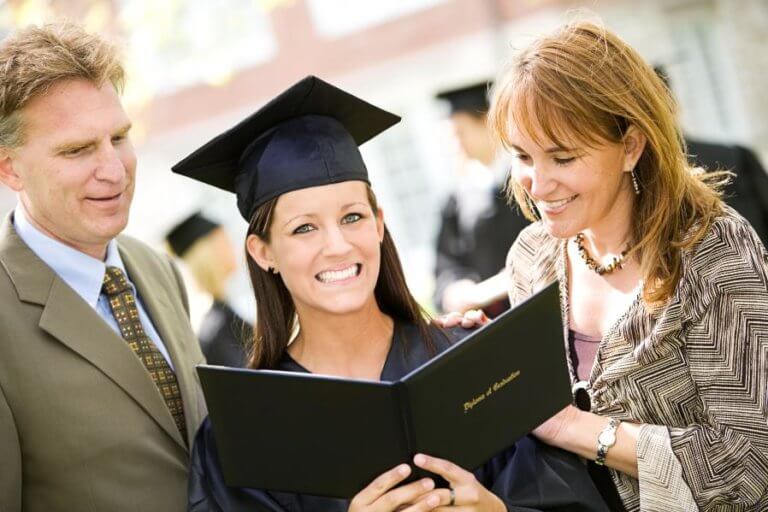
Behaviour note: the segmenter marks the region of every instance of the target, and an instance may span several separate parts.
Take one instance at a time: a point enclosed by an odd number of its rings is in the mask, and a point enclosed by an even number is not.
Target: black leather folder
[[[571,400],[557,287],[553,284],[483,327],[396,382],[364,381],[282,371],[237,369],[203,365],[198,368],[224,475],[227,485],[347,498],[352,497],[381,473],[401,463],[410,461],[417,452],[448,459],[468,469],[476,468],[566,406]]]

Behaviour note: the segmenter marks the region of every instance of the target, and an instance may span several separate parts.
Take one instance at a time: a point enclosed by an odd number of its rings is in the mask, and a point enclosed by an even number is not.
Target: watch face
[[[611,446],[616,442],[616,438],[615,429],[610,431],[601,433],[598,438],[598,442],[606,446]]]

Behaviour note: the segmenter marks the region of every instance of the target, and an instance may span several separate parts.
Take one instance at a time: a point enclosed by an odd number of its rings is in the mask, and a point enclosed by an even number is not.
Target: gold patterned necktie
[[[186,441],[186,425],[182,399],[176,375],[163,355],[145,332],[141,324],[135,298],[131,286],[122,270],[112,266],[107,266],[102,289],[107,296],[113,315],[117,322],[122,336],[146,368],[165,401],[170,412],[182,437]]]

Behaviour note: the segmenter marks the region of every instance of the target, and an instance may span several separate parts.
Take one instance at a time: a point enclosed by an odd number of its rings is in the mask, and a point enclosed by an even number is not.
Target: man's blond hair
[[[20,111],[34,98],[45,93],[55,84],[63,80],[84,79],[101,86],[108,81],[121,93],[124,84],[125,72],[114,45],[97,35],[88,33],[79,25],[68,22],[31,26],[16,32],[4,40],[0,46],[0,147],[16,147],[24,142],[24,128]]]

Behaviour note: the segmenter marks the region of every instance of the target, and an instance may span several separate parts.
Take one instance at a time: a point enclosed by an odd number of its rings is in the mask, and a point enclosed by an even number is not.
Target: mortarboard
[[[219,224],[215,223],[204,217],[199,213],[194,213],[173,227],[165,237],[172,250],[177,256],[182,257],[194,244],[198,240],[219,227]]]
[[[357,147],[400,121],[399,117],[370,104],[314,76],[308,76],[287,89],[235,126],[214,138],[171,168],[174,172],[237,194],[237,207],[247,222],[256,208],[267,201],[288,191],[352,180],[369,181],[367,170]]]
[[[436,95],[436,98],[447,101],[450,105],[451,109],[451,114],[462,112],[483,115],[487,113],[489,109],[488,91],[492,83],[485,81],[460,88],[444,91]]]

